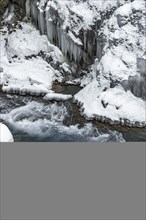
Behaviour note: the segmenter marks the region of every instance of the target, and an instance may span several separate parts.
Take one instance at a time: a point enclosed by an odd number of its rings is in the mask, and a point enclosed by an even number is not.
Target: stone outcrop
[[[15,1],[17,0],[1,0],[0,3],[0,17],[1,21],[5,21],[7,23],[13,23],[18,21],[22,19],[25,15],[25,0]],[[11,15],[12,15],[10,20],[8,19],[7,19],[11,13]]]
[[[0,3],[0,18],[2,16],[6,9],[6,8],[8,5],[10,1],[11,0],[1,0]]]

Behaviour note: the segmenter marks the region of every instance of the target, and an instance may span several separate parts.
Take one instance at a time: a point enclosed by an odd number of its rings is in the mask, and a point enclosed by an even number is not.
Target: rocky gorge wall
[[[31,18],[32,21],[35,25],[40,31],[41,34],[45,34],[47,35],[50,42],[58,46],[64,54],[66,58],[67,58],[71,61],[73,61],[79,65],[83,66],[86,65],[93,63],[95,57],[97,52],[97,31],[96,22],[91,25],[90,30],[89,29],[85,30],[81,29],[78,34],[76,33],[67,26],[63,28],[64,22],[63,18],[62,20],[62,15],[59,11],[59,6],[57,9],[57,2],[55,6],[55,4],[51,4],[51,1],[43,1],[45,2],[42,6],[40,0],[40,6],[37,0],[27,0],[26,5],[26,15]]]
[[[112,47],[114,45],[122,43],[121,41],[116,43],[117,39],[116,38],[108,41],[107,36],[101,31],[104,27],[106,23],[113,15],[115,11],[123,5],[134,1],[135,0],[121,1],[115,1],[115,3],[109,4],[105,0],[101,1],[101,3],[90,0],[91,1],[77,1],[73,3],[74,8],[68,8],[71,4],[58,0],[59,1],[41,0],[27,0],[25,5],[26,9],[26,14],[40,31],[41,34],[46,34],[50,42],[58,46],[61,50],[65,56],[65,57],[81,66],[81,68],[87,67],[94,62],[96,56],[100,61],[105,52],[103,50],[106,44],[111,44],[108,46]],[[117,13],[116,17],[118,25],[118,28],[122,28],[126,23],[127,15],[125,16]],[[138,22],[138,27],[140,32],[143,27],[141,24],[140,26],[141,12],[138,16],[138,11],[133,10],[134,16],[134,20],[132,17],[127,19]],[[113,25],[113,30],[109,27],[109,32],[115,31],[114,27]],[[24,4],[24,0],[21,0],[22,4]],[[104,4],[106,6],[104,10]],[[82,12],[84,9],[84,13]],[[82,8],[78,7],[81,6]]]
[[[134,76],[130,73],[130,78],[125,80],[122,84],[126,90],[130,89],[134,95],[141,97],[145,97],[145,84],[146,60],[144,56],[142,42],[143,35],[146,33],[145,24],[143,20],[146,15],[145,15],[141,9],[135,3],[135,9],[132,4],[137,1],[132,0],[126,1],[116,1],[110,5],[104,0],[101,1],[102,5],[91,0],[87,1],[74,1],[72,0],[68,2],[59,0],[55,1],[47,0],[3,0],[0,3],[0,8],[2,13],[6,7],[13,4],[15,7],[15,14],[17,18],[19,15],[24,13],[19,11],[25,8],[25,15],[32,20],[31,21],[39,30],[42,35],[46,35],[51,43],[59,47],[68,61],[76,63],[79,68],[82,69],[87,68],[89,65],[94,63],[95,58],[98,58],[100,64],[100,68],[97,68],[97,72],[105,75],[105,71],[102,62],[108,49],[114,54],[115,48],[123,49],[128,52],[131,57],[134,52],[136,56],[135,63],[130,63],[122,58],[122,61],[129,72],[134,70],[138,76]],[[130,24],[129,28],[133,28],[133,33],[129,31],[129,38],[134,32],[139,34],[138,38],[126,42],[126,37],[122,34],[127,34],[124,28]],[[131,3],[131,9],[126,12],[119,11],[122,5],[128,8]],[[111,77],[112,84],[114,84],[118,81],[122,81],[122,78],[117,78]],[[130,68],[133,64],[134,69]],[[113,75],[113,71],[109,74]],[[72,4],[73,7],[69,8]]]
[[[5,11],[7,6],[8,6],[9,2],[9,0],[1,0],[0,3],[0,17],[2,17],[2,15],[3,15]]]
[[[10,24],[14,22],[15,23],[20,20],[22,20],[25,15],[25,6],[26,0],[1,0],[0,3],[0,21],[3,21],[5,23],[10,23]]]

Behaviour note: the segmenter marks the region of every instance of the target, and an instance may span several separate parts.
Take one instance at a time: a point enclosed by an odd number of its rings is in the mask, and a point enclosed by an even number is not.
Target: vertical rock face
[[[72,0],[68,1],[58,0],[12,0],[11,2],[26,8],[26,13],[27,17],[31,17],[31,20],[40,31],[41,34],[46,34],[50,42],[56,45],[61,49],[67,59],[68,57],[70,61],[73,61],[82,67],[87,66],[94,62],[95,56],[100,60],[104,54],[103,49],[109,37],[107,34],[102,33],[101,28],[104,28],[107,20],[111,20],[110,22],[112,23],[112,19],[110,19],[113,15],[117,8],[118,8],[122,5],[133,2],[132,0],[117,0],[111,3],[110,1],[104,0],[100,1],[90,0]],[[116,32],[115,25],[122,30],[129,22],[130,17],[127,15],[125,15],[119,11],[114,17],[116,17],[117,21],[114,25],[114,21],[111,28],[108,27],[108,32],[112,33]],[[115,35],[114,39],[109,39],[109,47],[113,47],[121,43],[117,40]],[[138,16],[137,11],[132,11],[133,18],[133,22],[139,20],[140,12]],[[0,5],[3,5],[3,7],[8,4],[11,0],[1,0]],[[144,28],[139,22],[139,30]],[[135,22],[134,25],[138,25]]]
[[[9,3],[9,0],[1,0],[0,3],[0,18],[2,16],[6,8]]]
[[[9,5],[7,4],[14,3],[22,7],[25,7],[25,4],[26,0],[1,0],[0,3],[0,12],[3,13],[5,12],[3,11],[5,11],[7,6]]]
[[[39,29],[42,34],[47,34],[49,41],[56,45],[61,49],[67,59],[68,57],[70,61],[73,61],[83,68],[94,62],[96,55],[100,60],[102,56],[102,52],[104,45],[104,43],[100,37],[98,39],[98,31],[105,20],[110,18],[115,10],[126,2],[132,2],[129,0],[119,0],[112,2],[105,0],[100,1],[90,0],[72,0],[68,1],[58,0],[26,0],[26,15],[31,18],[34,23]],[[119,20],[120,23],[120,17]]]
[[[140,50],[141,42],[136,42],[135,38],[139,35],[141,40],[143,36],[144,26],[142,22],[143,13],[140,7],[142,0],[138,4],[136,0],[122,0],[110,1],[104,0],[100,1],[90,0],[71,0],[67,1],[59,0],[11,0],[16,5],[25,6],[26,10],[26,16],[31,18],[31,20],[40,31],[41,34],[46,34],[50,42],[58,46],[69,61],[72,61],[82,68],[86,67],[90,64],[94,63],[96,56],[101,63],[99,70],[97,71],[104,75],[106,74],[105,61],[106,61],[113,56],[116,63],[117,58],[123,67],[126,75],[129,70],[133,71],[131,67],[137,61],[133,61],[136,57],[133,56],[133,58],[132,62],[124,58],[121,53],[116,52],[121,50],[121,48],[130,54],[129,57],[137,51]],[[134,30],[135,34],[132,41],[132,31],[129,29]],[[108,74],[114,75],[113,69]],[[141,56],[140,51],[137,57],[140,58]],[[1,0],[5,2],[9,0]],[[3,3],[4,6],[7,3]]]
[[[126,91],[129,90],[137,97],[141,98],[145,100],[146,100],[146,59],[142,58],[137,58],[137,67],[139,75],[138,74],[134,76],[131,76],[127,79],[129,80],[126,80],[121,83],[124,88]]]
[[[67,58],[71,61],[73,61],[79,65],[84,66],[93,63],[94,59],[96,55],[97,47],[97,36],[96,23],[94,20],[90,22],[90,28],[83,27],[75,28],[75,25],[84,22],[82,21],[83,17],[76,14],[69,8],[64,3],[57,1],[48,1],[26,0],[26,15],[31,17],[32,21],[39,29],[42,34],[47,34],[49,41],[54,44],[58,46],[64,54],[66,58]]]
[[[146,78],[146,59],[142,58],[138,58],[137,61],[137,68],[142,76]]]
[[[25,0],[21,0],[17,1],[18,0],[1,0],[0,3],[0,17],[1,21],[5,22],[6,23],[12,23],[18,21],[16,20],[21,20],[25,15]]]
[[[109,19],[105,19],[105,23],[99,32],[98,39],[101,39],[101,45],[103,45],[103,51],[102,49],[101,59],[98,66],[98,71],[100,74],[100,76],[104,76],[109,81],[113,81],[114,86],[120,83],[122,84],[126,91],[129,90],[137,97],[144,99],[146,99],[146,43],[146,25],[145,0],[133,0],[135,1],[128,2],[121,6],[117,8]]]

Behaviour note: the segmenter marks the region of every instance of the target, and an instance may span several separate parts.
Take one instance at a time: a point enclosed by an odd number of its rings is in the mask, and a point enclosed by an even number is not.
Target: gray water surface
[[[14,141],[24,142],[26,141],[29,142],[80,142],[92,141],[99,142],[106,142],[113,141],[111,142],[138,141],[146,141],[146,128],[130,128],[118,126],[112,126],[108,124],[104,124],[96,121],[88,121],[83,117],[80,114],[79,108],[71,100],[63,102],[55,102],[57,101],[48,102],[44,101],[42,97],[23,96],[19,95],[0,93],[0,121],[4,122],[10,129],[14,137]],[[72,85],[68,86],[54,84],[53,89],[56,92],[75,95],[80,89],[80,87]]]

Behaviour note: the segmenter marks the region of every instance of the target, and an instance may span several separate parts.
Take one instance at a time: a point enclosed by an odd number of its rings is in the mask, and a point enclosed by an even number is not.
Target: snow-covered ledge
[[[1,123],[0,124],[0,142],[14,142],[14,140],[12,134],[7,126]]]
[[[104,122],[108,122],[112,125],[114,124],[118,124],[125,125],[131,127],[145,127],[146,125],[146,102],[143,100],[134,96],[131,92],[132,91],[125,91],[120,85],[113,88],[105,88],[100,86],[98,82],[95,80],[85,87],[74,96],[74,100],[81,108],[80,107],[81,114],[85,116],[88,119],[96,119],[99,121]]]

